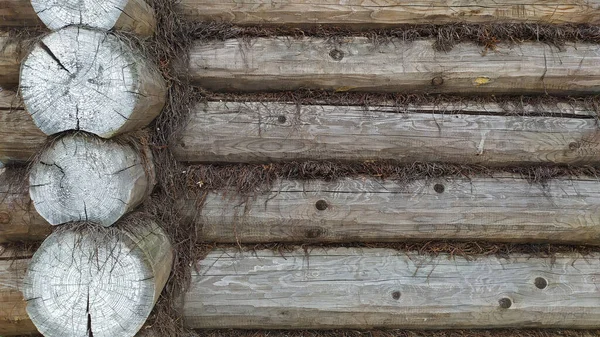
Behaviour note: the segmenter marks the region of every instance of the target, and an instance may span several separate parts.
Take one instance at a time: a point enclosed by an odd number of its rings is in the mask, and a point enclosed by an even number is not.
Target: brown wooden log
[[[16,27],[45,25],[53,31],[69,25],[81,25],[108,30],[113,28],[132,32],[142,36],[149,36],[154,33],[156,26],[154,11],[144,0],[112,0],[98,1],[94,0],[76,1],[72,0],[59,2],[44,0],[0,0],[0,27]]]
[[[52,229],[50,225],[37,213],[29,196],[27,174],[24,170],[11,169],[0,169],[0,243],[23,241],[41,241],[50,234]]]
[[[179,13],[192,20],[229,22],[238,25],[265,25],[299,27],[327,25],[357,29],[391,27],[402,24],[491,23],[550,23],[554,24],[569,23],[595,24],[600,23],[600,2],[596,0],[586,1],[571,0],[561,1],[536,0],[532,1],[516,0],[506,0],[502,1],[486,0],[473,1],[461,0],[456,1],[422,0],[408,2],[393,0],[289,0],[285,1],[257,0],[248,1],[226,0],[182,0],[178,8]]]
[[[10,36],[6,33],[0,32],[0,88],[6,89],[15,87],[18,83],[19,79],[20,64],[22,59],[25,55],[26,50],[23,47],[23,42],[16,38]]]
[[[294,103],[251,102],[244,103],[226,102],[211,102],[199,104],[180,134],[180,139],[171,146],[179,161],[196,162],[245,162],[264,163],[289,160],[341,160],[345,161],[390,160],[406,163],[417,161],[448,162],[463,164],[480,164],[496,166],[549,163],[558,164],[595,164],[600,162],[600,132],[595,117],[596,113],[582,105],[565,103],[547,107],[524,106],[522,112],[517,112],[510,107],[501,108],[496,104],[483,104],[466,100],[460,103],[436,105],[425,104],[408,107],[404,110],[391,106],[374,106],[367,108],[360,106],[298,105]]]
[[[34,334],[39,333],[26,312],[26,303],[21,291],[22,284],[33,252],[24,250],[14,250],[0,244],[0,336],[10,336]]]
[[[43,26],[42,22],[38,17],[32,7],[30,1],[24,0],[0,0],[0,27],[13,27],[36,26]]]
[[[366,91],[473,94],[554,94],[558,95],[595,94],[600,90],[600,52],[595,44],[566,44],[562,49],[542,43],[533,42],[511,45],[501,44],[491,49],[471,43],[460,43],[448,51],[438,51],[434,48],[435,40],[395,41],[388,43],[375,43],[367,38],[355,37],[344,39],[337,44],[325,39],[313,38],[259,38],[248,41],[242,39],[208,42],[197,42],[191,50],[189,68],[182,70],[197,84],[214,91],[270,91],[293,90],[302,88],[338,91]]]
[[[404,329],[509,328],[556,328],[597,329],[600,325],[600,279],[597,274],[600,267],[600,255],[558,254],[552,257],[540,257],[516,254],[503,257],[492,256],[473,258],[444,254],[435,256],[421,255],[417,252],[401,252],[387,249],[349,248],[319,249],[306,248],[288,252],[266,250],[252,251],[241,253],[234,248],[213,251],[192,269],[191,287],[185,295],[183,315],[186,326],[201,329],[224,328],[259,329],[349,329],[398,328]]]
[[[36,153],[46,141],[46,135],[36,126],[31,117],[25,110],[21,100],[15,92],[4,90],[0,90],[0,165],[17,162],[23,163],[31,160]]]
[[[593,178],[553,179],[544,184],[533,184],[517,176],[498,175],[457,178],[422,179],[408,182],[399,182],[362,177],[342,179],[330,182],[281,180],[276,182],[268,193],[249,196],[243,196],[227,190],[210,192],[204,198],[200,209],[196,200],[188,200],[184,207],[185,213],[190,220],[196,221],[200,236],[206,241],[226,243],[305,242],[325,243],[372,242],[392,242],[408,240],[481,240],[499,242],[528,242],[600,245],[600,180]]]

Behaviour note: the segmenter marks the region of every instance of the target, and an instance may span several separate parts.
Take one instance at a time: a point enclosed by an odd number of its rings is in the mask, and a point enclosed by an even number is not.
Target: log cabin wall
[[[171,319],[202,334],[208,329],[448,329],[537,328],[598,329],[597,269],[600,237],[598,185],[598,92],[600,79],[597,37],[600,3],[596,1],[453,1],[339,1],[335,0],[239,1],[185,0],[168,5],[160,1],[108,1],[109,6],[47,6],[47,1],[0,0],[0,28],[46,26],[51,32],[29,48],[18,48],[24,42],[0,34],[0,85],[16,91],[0,90],[0,162],[8,166],[0,175],[0,242],[6,246],[0,258],[0,293],[5,294],[0,315],[0,336],[41,332],[47,336],[133,336],[150,316],[146,334],[157,328],[149,313],[169,276],[172,284],[184,275],[190,282],[175,300]],[[439,36],[400,37],[430,24],[436,33],[454,25],[483,32],[487,26],[551,30],[526,39],[490,36],[456,41],[440,49]],[[198,37],[171,59],[160,59],[158,67],[112,28],[152,39],[171,35],[170,46],[182,44],[173,37]],[[456,248],[434,249],[436,241],[501,247],[502,256],[482,252],[456,254]],[[177,109],[183,120],[173,135],[151,123],[166,103],[162,118]],[[157,218],[174,219],[164,214],[143,214],[168,196],[180,218],[174,223],[161,223]],[[185,250],[219,243],[207,256],[176,266]],[[179,101],[174,87],[196,87],[203,97],[186,106]],[[83,291],[63,286],[76,275],[71,268],[89,270],[100,282],[78,275]],[[13,248],[5,242],[44,240],[37,253]],[[179,194],[169,196],[163,173],[175,174]],[[265,243],[285,247],[278,252],[248,249]],[[197,31],[216,27],[223,38],[207,38]],[[190,32],[178,36],[167,26],[177,21]],[[345,103],[333,97],[362,97],[386,98]],[[402,178],[404,168],[425,165],[416,175]],[[169,163],[154,159],[150,150],[168,152]],[[82,297],[65,310],[48,305]],[[31,175],[15,179],[24,164],[31,166]],[[375,35],[398,28],[397,32],[379,42]],[[133,137],[139,130],[160,135],[156,138]],[[141,141],[134,146],[121,140],[128,136]],[[89,256],[105,258],[102,269]],[[453,168],[453,174],[439,173],[440,167]],[[310,100],[296,99],[308,92],[314,95]],[[119,247],[117,254],[99,241]],[[167,143],[153,143],[147,139],[170,139]]]

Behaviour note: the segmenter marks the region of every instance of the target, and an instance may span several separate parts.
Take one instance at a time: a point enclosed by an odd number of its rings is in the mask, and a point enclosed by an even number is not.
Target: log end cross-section
[[[139,153],[130,146],[84,134],[67,135],[58,140],[45,151],[34,165],[30,174],[30,195],[39,214],[54,225],[77,221],[87,221],[109,226],[113,224],[126,213],[132,210],[144,200],[153,184],[153,171],[149,151]]]
[[[45,336],[92,336],[96,337],[133,336],[144,324],[161,292],[170,272],[172,260],[172,251],[168,237],[156,224],[149,220],[146,224],[135,223],[135,226],[117,226],[106,229],[100,227],[78,226],[56,232],[46,239],[31,261],[23,287],[23,293],[27,303],[27,312],[39,331]]]
[[[106,32],[76,27],[70,27],[50,34],[37,43],[22,65],[20,82],[24,105],[38,127],[45,133],[49,135],[68,130],[80,130],[96,134],[105,138],[110,138],[116,134],[139,129],[151,122],[161,111],[165,101],[166,87],[165,83],[156,67],[146,60],[141,53],[116,36]]]
[[[42,22],[50,29],[55,30],[71,25],[82,25],[107,30],[114,27],[116,28],[133,32],[143,36],[150,36],[155,30],[156,22],[153,9],[142,0],[63,0],[59,1],[51,0],[31,0],[31,4]]]

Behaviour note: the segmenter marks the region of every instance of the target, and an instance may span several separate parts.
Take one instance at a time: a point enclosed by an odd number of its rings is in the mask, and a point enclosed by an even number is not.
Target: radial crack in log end
[[[156,23],[153,9],[142,0],[66,0],[60,1],[38,0],[31,0],[31,4],[42,22],[49,28],[55,30],[72,25],[80,25],[107,30],[113,28],[130,31],[143,36],[151,36],[155,29]]]
[[[113,224],[126,213],[130,211],[143,201],[153,186],[154,168],[148,150],[143,156],[130,146],[82,133],[63,136],[47,149],[33,166],[30,175],[30,194],[36,209],[41,216],[54,225],[77,221],[88,221],[108,226]]]
[[[38,42],[24,61],[21,70],[21,89],[24,105],[36,124],[45,134],[50,135],[68,130],[81,130],[107,138],[118,134],[143,128],[159,114],[164,105],[166,94],[166,85],[157,68],[153,65],[137,50],[116,36],[106,32],[79,27],[69,27],[48,35]]]
[[[27,302],[27,313],[40,332],[46,336],[82,336],[93,337],[133,336],[143,325],[157,300],[169,274],[172,262],[172,249],[168,238],[158,225],[147,216],[140,217],[136,214],[117,225],[109,228],[87,224],[76,224],[57,231],[47,238],[33,257],[23,284],[23,294]]]

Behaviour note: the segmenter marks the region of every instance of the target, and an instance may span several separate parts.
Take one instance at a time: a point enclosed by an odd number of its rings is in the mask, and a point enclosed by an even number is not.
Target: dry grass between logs
[[[158,29],[151,48],[165,77],[169,82],[169,92],[167,105],[153,127],[154,132],[149,143],[153,146],[159,183],[154,196],[145,206],[164,223],[169,224],[166,229],[172,239],[176,253],[172,276],[147,325],[161,336],[183,336],[187,335],[216,336],[360,336],[386,337],[397,336],[455,336],[482,335],[481,331],[463,331],[426,333],[394,331],[347,332],[272,331],[219,331],[191,332],[184,329],[175,300],[188,286],[191,266],[216,246],[197,237],[194,222],[183,222],[174,205],[177,199],[194,193],[201,205],[201,194],[211,189],[233,187],[241,192],[254,193],[264,190],[278,177],[301,179],[329,179],[356,174],[367,174],[399,180],[449,174],[462,175],[487,170],[483,168],[469,168],[436,164],[417,164],[401,168],[391,163],[291,163],[268,165],[206,165],[186,167],[176,162],[168,149],[195,104],[202,99],[255,100],[288,101],[306,104],[312,101],[326,101],[330,104],[368,105],[391,100],[400,107],[417,101],[432,103],[432,97],[346,94],[308,91],[262,95],[231,95],[225,98],[190,87],[184,78],[178,78],[176,68],[185,61],[188,49],[194,41],[233,38],[249,38],[282,35],[298,38],[308,36],[327,38],[334,44],[340,42],[340,37],[358,34],[336,29],[317,28],[310,31],[265,28],[259,27],[241,28],[221,23],[191,23],[183,21],[175,12],[171,0],[153,0],[152,4],[159,14]],[[396,39],[435,38],[437,49],[447,50],[460,41],[470,40],[479,43],[484,51],[493,50],[497,42],[541,41],[559,46],[566,41],[600,42],[600,28],[585,26],[560,26],[519,25],[497,26],[452,25],[448,26],[422,26],[404,27],[391,30],[360,32],[361,36],[368,36],[373,43],[386,43]],[[404,250],[414,250],[429,254],[446,253],[465,256],[488,254],[506,255],[515,251],[546,255],[562,251],[575,251],[586,253],[593,248],[544,245],[515,245],[468,242],[427,242],[423,243],[398,243],[384,246]],[[542,168],[513,168],[533,182],[541,183],[558,175],[572,175],[576,173],[597,176],[597,168],[567,168],[546,167]],[[570,331],[558,332],[532,330],[518,332],[524,336],[586,336],[587,332]],[[596,96],[576,100],[597,112],[600,101]],[[273,249],[283,253],[290,248],[282,245],[242,247],[240,249]],[[551,102],[551,98],[546,96],[541,98],[518,98],[524,104]],[[513,336],[515,331],[489,331],[482,334],[492,336]],[[437,96],[434,100],[449,100]]]

